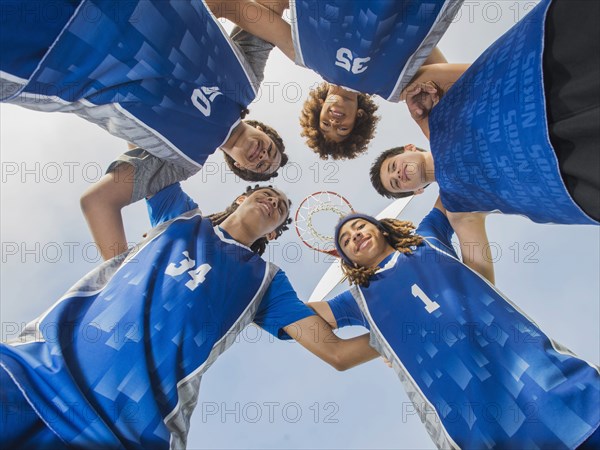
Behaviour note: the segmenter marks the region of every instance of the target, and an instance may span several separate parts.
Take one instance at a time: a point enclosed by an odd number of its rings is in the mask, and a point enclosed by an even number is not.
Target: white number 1
[[[436,302],[431,300],[423,291],[417,284],[413,284],[411,288],[412,295],[418,298],[425,304],[425,308],[427,312],[431,314],[441,306]]]

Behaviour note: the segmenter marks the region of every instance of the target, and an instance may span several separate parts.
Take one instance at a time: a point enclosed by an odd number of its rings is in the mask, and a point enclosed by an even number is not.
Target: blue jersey
[[[299,300],[282,272],[202,217],[197,209],[186,210],[195,205],[181,191],[178,185],[173,185],[150,199],[154,220],[158,224],[139,248],[105,263],[84,277],[47,312],[29,324],[20,337],[9,344],[0,346],[1,364],[43,422],[65,443],[82,448],[184,448],[191,414],[197,400],[201,377],[215,359],[233,343],[238,333],[252,321],[279,337],[285,337],[281,328],[315,314]],[[2,425],[11,428],[10,420],[19,420],[13,415],[7,424],[3,419]]]
[[[46,2],[37,0],[3,0],[2,38],[0,44],[3,57],[0,65],[1,97],[3,101],[42,111],[72,112],[104,128],[112,134],[132,142],[161,158],[170,160],[195,173],[210,155],[225,142],[234,126],[240,122],[240,112],[255,98],[258,82],[243,56],[202,1],[165,1],[63,0],[51,3],[52,19],[41,25],[30,19],[34,11],[45,11]]]
[[[447,220],[439,210],[434,210],[424,220],[418,231],[427,239],[412,255],[394,253],[391,260],[372,278],[368,288],[353,288],[329,302],[339,325],[366,321],[370,326],[372,344],[380,353],[391,361],[417,411],[438,448],[545,448],[562,449],[575,448],[596,430],[600,422],[600,381],[599,368],[579,359],[545,335],[527,316],[484,279],[459,261],[451,248]]]
[[[549,139],[542,68],[545,19],[550,0],[544,0],[540,4],[481,55],[433,109],[430,116],[431,148],[435,163],[435,175],[440,187],[441,200],[448,211],[500,211],[507,214],[520,214],[540,223],[599,224],[586,215],[570,196],[561,177],[557,158]]]
[[[399,101],[400,94],[435,47],[461,6],[463,0],[360,0],[356,1],[338,0],[290,0],[292,32],[297,64],[312,69],[329,82],[357,91],[370,94],[377,94],[390,101]]]

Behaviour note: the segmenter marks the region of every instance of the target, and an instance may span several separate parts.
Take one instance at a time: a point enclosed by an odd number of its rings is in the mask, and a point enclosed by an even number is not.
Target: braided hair
[[[206,216],[211,222],[213,226],[219,225],[225,220],[234,212],[236,211],[239,206],[235,200],[223,211]],[[252,251],[261,255],[265,252],[269,240],[265,237],[261,237],[251,244],[250,248]],[[281,225],[280,225],[275,229],[276,235],[275,239],[281,236],[283,232],[289,229],[288,225],[291,225],[292,219],[288,216]],[[248,196],[257,191],[268,188],[274,188],[270,185],[266,186],[255,185],[254,187],[248,186],[242,195]],[[289,199],[288,210],[291,203]]]
[[[382,219],[379,222],[383,231],[384,236],[391,247],[400,252],[406,254],[412,254],[411,247],[421,245],[423,241],[422,237],[414,233],[415,227],[412,222],[393,219]],[[341,264],[342,271],[351,284],[368,287],[370,278],[379,270],[379,267],[363,267],[353,266],[349,264],[342,259]]]

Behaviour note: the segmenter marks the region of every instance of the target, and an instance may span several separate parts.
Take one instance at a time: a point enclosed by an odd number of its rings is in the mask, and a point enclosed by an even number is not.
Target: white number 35
[[[352,52],[347,48],[341,47],[337,52],[335,65],[339,66],[350,72],[354,74],[360,74],[368,69],[366,63],[370,61],[370,57],[365,58],[353,57]]]

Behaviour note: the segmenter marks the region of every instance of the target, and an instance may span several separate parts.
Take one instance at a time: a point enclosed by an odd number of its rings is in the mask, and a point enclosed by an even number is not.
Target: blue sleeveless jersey
[[[401,91],[406,86],[437,44],[461,6],[463,0],[358,0],[354,1],[340,0],[290,0],[292,32],[297,64],[312,69],[329,82],[357,91],[370,94],[377,94],[390,101],[399,101]]]
[[[297,299],[295,303],[271,293],[270,285],[278,269],[213,226],[195,209],[158,226],[136,251],[109,261],[90,273],[77,284],[45,314],[27,326],[21,336],[8,345],[0,345],[2,368],[8,372],[29,403],[49,429],[67,444],[80,448],[184,448],[191,414],[197,400],[201,377],[215,359],[233,343],[238,333],[254,319],[270,331],[265,324],[279,322],[278,328],[315,314]],[[278,307],[269,299],[261,301],[266,291],[280,303]],[[265,302],[269,303],[269,311],[265,311]]]
[[[62,28],[48,25],[39,26],[35,20],[27,20],[33,12],[48,9],[46,2],[37,0],[19,1],[9,0],[2,5],[6,11],[1,42],[2,58],[0,77],[3,101],[42,111],[72,112],[104,128],[112,134],[132,142],[161,158],[168,159],[185,167],[191,172],[197,171],[205,161],[228,137],[232,129],[240,121],[240,111],[255,98],[257,83],[243,56],[231,42],[220,25],[202,1],[131,1],[93,0],[53,2],[51,12],[65,22]],[[37,32],[38,27],[41,33],[36,40],[23,38]],[[70,10],[75,10],[70,17],[65,17]]]
[[[430,117],[431,147],[435,163],[435,171],[443,204],[450,211],[500,211],[507,214],[519,214],[541,223],[584,224],[599,224],[586,215],[571,198],[562,180],[556,155],[550,143],[546,117],[542,65],[545,19],[550,0],[543,0],[540,4],[482,54],[447,93],[432,111]]]
[[[368,288],[352,288],[352,294],[331,302],[339,304],[332,311],[341,311],[340,303],[356,301],[370,327],[373,346],[393,364],[417,412],[437,446],[441,448],[484,448],[519,449],[542,448],[562,449],[575,448],[597,429],[600,422],[600,380],[599,369],[580,359],[550,339],[520,310],[484,279],[459,261],[451,250],[443,244],[446,237],[423,233],[428,240],[411,255],[395,253],[393,259],[379,272],[372,277]],[[436,210],[425,220],[441,222],[447,220]]]

